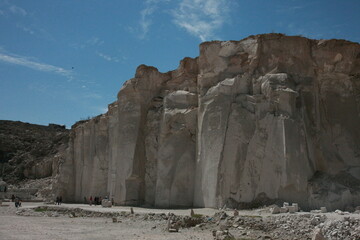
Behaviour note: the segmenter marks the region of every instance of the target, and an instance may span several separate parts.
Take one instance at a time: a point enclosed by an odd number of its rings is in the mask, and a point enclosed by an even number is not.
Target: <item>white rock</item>
[[[295,208],[295,212],[298,212],[299,211],[299,207],[297,203],[292,203],[292,206]]]
[[[326,239],[323,235],[321,231],[321,229],[317,228],[316,228],[313,233],[312,240],[326,240]]]
[[[280,208],[277,206],[275,206],[271,208],[270,209],[271,214],[276,214],[280,213]]]
[[[290,214],[291,213],[295,213],[296,211],[296,207],[294,206],[288,206],[287,208]]]
[[[117,204],[128,205],[145,204],[157,207],[206,207],[219,208],[232,199],[234,203],[265,203],[280,196],[286,201],[296,198],[303,208],[314,208],[329,203],[340,208],[350,205],[360,196],[351,186],[337,188],[337,182],[331,182],[327,176],[360,178],[360,174],[357,153],[360,144],[359,131],[358,97],[360,92],[355,80],[360,71],[357,56],[360,51],[360,44],[336,40],[320,41],[274,34],[252,36],[240,41],[223,42],[219,41],[205,42],[200,45],[200,55],[197,59],[187,58],[182,60],[178,69],[165,73],[159,72],[156,68],[142,65],[137,68],[134,78],[127,81],[119,91],[117,100],[108,106],[107,113],[77,124],[73,126],[68,149],[63,151],[57,189],[66,201],[83,202],[83,197],[108,196]],[[339,166],[344,169],[340,176],[336,176]],[[318,194],[318,189],[324,189],[323,193]],[[325,186],[335,186],[333,190]]]
[[[286,207],[281,207],[280,209],[280,213],[284,213],[288,212],[288,208]]]

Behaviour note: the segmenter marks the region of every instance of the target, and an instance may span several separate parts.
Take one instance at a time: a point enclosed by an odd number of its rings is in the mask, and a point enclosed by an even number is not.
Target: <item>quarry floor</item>
[[[140,220],[140,218],[121,218],[121,222],[113,223],[112,218],[106,217],[78,217],[72,218],[67,215],[47,216],[36,216],[30,215],[26,216],[17,214],[18,209],[15,208],[14,203],[4,202],[0,208],[0,240],[28,240],[32,239],[41,240],[50,239],[54,240],[61,239],[89,240],[94,239],[146,239],[150,240],[154,239],[214,239],[213,234],[213,230],[221,230],[219,223],[213,224],[209,227],[203,227],[181,228],[179,232],[174,233],[170,233],[166,230],[167,226],[167,221],[153,220]],[[282,223],[273,226],[281,230],[277,235],[271,235],[269,230],[260,232],[247,227],[244,233],[240,234],[244,237],[237,237],[233,239],[310,239],[312,232],[316,225],[303,227],[299,222],[295,222],[295,226],[302,228],[308,228],[308,233],[300,234],[292,236],[287,234],[287,228],[293,226],[290,222],[292,217],[299,219],[303,215],[310,213],[282,214],[278,214],[275,216],[269,213],[268,209],[259,209],[257,210],[239,211],[239,215],[250,219],[267,218],[273,218],[278,220],[283,219]],[[136,215],[141,216],[148,214],[167,214],[170,212],[178,216],[190,216],[190,209],[162,209],[140,208],[133,208]],[[90,210],[96,212],[125,212],[130,213],[130,207],[120,207],[104,208],[100,206],[91,206],[83,204],[63,204],[58,207],[67,208],[79,208],[85,210]],[[321,214],[326,217],[327,224],[333,221],[343,222],[344,216],[333,212]],[[194,209],[194,213],[210,216],[220,212],[219,210],[206,208]],[[23,202],[21,210],[34,211],[30,208],[35,208],[41,206],[49,206],[42,203],[27,202]],[[358,222],[360,219],[360,214],[349,214],[347,215]],[[228,217],[233,216],[233,211],[226,211]],[[317,214],[311,214],[311,220]],[[282,227],[284,236],[280,237],[282,233]],[[236,226],[235,231],[240,231]],[[340,238],[328,238],[331,239],[342,239]],[[230,228],[229,232],[233,232]]]
[[[69,218],[68,216],[48,217],[20,216],[16,215],[16,209],[13,203],[2,203],[10,206],[4,206],[0,207],[0,239],[3,240],[46,240],[50,239],[54,240],[71,239],[78,240],[103,239],[212,239],[212,232],[197,232],[184,230],[178,233],[170,233],[165,231],[166,226],[166,222],[134,221],[129,220],[114,224],[110,218]],[[61,207],[76,208],[103,212],[130,211],[130,207],[123,207],[103,208],[100,206],[90,206],[82,204],[62,204]],[[155,213],[166,212],[158,209],[144,209],[134,208],[134,212],[144,213],[151,212]],[[33,208],[44,205],[42,203],[23,202],[21,208]],[[188,214],[190,210],[175,210],[176,214]],[[208,212],[210,213],[214,210],[208,209],[200,209],[204,213]]]

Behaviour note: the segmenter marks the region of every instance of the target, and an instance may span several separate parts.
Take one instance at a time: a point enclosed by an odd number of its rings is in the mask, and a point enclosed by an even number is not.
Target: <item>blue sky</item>
[[[196,57],[199,53],[198,45],[203,41],[216,40],[239,40],[253,34],[279,32],[291,35],[302,35],[310,38],[321,39],[337,38],[360,42],[360,0],[318,0],[311,1],[285,0],[126,0],[0,0],[0,119],[15,120],[46,125],[50,123],[65,124],[68,128],[77,121],[106,112],[108,104],[116,100],[116,95],[124,82],[133,77],[137,66],[143,64],[155,66],[162,72],[176,69],[180,60],[185,57]]]

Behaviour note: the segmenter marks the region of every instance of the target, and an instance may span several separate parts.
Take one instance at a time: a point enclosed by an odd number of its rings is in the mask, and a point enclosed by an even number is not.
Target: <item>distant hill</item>
[[[55,156],[60,146],[67,145],[69,132],[64,126],[54,124],[50,124],[47,126],[38,125],[15,121],[0,120],[0,178],[1,178],[8,183],[15,184],[22,180],[29,179],[37,179],[52,176],[57,166],[53,165]]]

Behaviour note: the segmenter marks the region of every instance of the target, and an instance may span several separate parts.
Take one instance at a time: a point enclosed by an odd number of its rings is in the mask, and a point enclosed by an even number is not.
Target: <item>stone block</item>
[[[287,213],[288,212],[288,208],[286,207],[281,207],[280,209],[280,213]]]
[[[290,214],[291,213],[295,213],[296,211],[296,210],[295,206],[288,206],[287,208]]]
[[[292,206],[295,208],[295,212],[298,212],[299,211],[299,207],[297,203],[292,203]]]
[[[280,212],[280,207],[276,206],[272,207],[270,210],[271,214],[279,214]]]
[[[102,207],[104,207],[108,208],[112,207],[112,202],[106,199],[103,199],[101,202]]]
[[[321,213],[326,213],[327,212],[327,208],[325,207],[321,207],[320,209]]]

